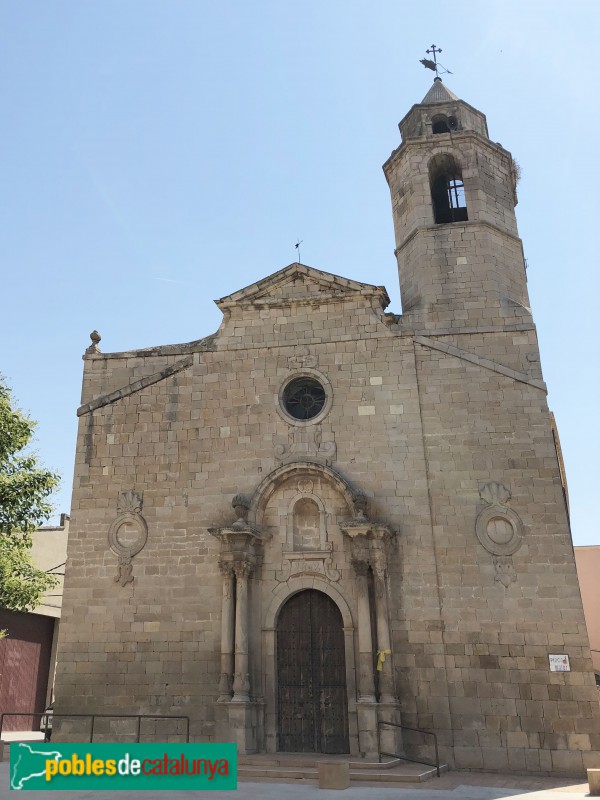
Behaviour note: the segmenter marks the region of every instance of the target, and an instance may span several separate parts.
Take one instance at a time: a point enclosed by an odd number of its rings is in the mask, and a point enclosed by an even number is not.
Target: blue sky
[[[21,0],[0,2],[0,95],[3,104],[0,161],[0,261],[1,265],[0,366],[19,405],[39,421],[36,448],[43,461],[63,474],[63,486],[56,500],[57,512],[69,509],[83,353],[93,328],[100,330],[104,352],[193,340],[217,329],[221,315],[212,301],[294,262],[296,238],[301,237],[303,263],[348,277],[387,286],[395,313],[400,311],[390,199],[380,166],[399,143],[398,120],[427,92],[433,75],[418,63],[432,41],[444,49],[440,60],[454,72],[444,80],[455,93],[487,114],[491,137],[511,151],[523,169],[517,214],[529,267],[529,289],[542,352],[542,364],[560,431],[569,483],[575,544],[600,544],[596,507],[598,433],[598,230],[600,226],[597,139],[600,129],[596,68],[600,13],[595,2],[409,2],[338,0],[205,2],[201,0]]]

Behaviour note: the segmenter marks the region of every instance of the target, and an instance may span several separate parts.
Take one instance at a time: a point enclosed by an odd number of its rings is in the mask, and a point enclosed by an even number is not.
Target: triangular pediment
[[[363,283],[325,272],[298,263],[294,263],[281,270],[228,296],[215,301],[222,311],[233,306],[244,306],[249,305],[261,307],[288,305],[298,303],[315,303],[360,296],[370,297],[378,296],[384,309],[390,302],[384,287]]]

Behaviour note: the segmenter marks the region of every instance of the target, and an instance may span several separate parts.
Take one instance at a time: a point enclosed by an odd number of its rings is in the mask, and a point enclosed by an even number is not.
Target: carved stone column
[[[221,674],[219,689],[221,706],[217,715],[217,733],[223,740],[236,742],[240,754],[255,753],[260,745],[260,735],[263,725],[261,704],[250,697],[250,668],[249,628],[250,618],[248,580],[252,570],[260,565],[265,536],[259,529],[248,521],[251,500],[241,492],[233,497],[232,504],[236,517],[231,527],[209,528],[209,532],[220,541],[220,560],[225,578],[223,587],[222,616]]]
[[[377,638],[377,645],[380,703],[395,703],[395,692],[389,618],[387,576],[387,555],[391,535],[389,529],[385,526],[374,526],[373,531],[374,537],[371,543],[372,564],[375,588],[375,603]]]
[[[231,702],[250,702],[250,695],[248,631],[248,581],[252,566],[248,561],[235,561],[233,567],[236,577],[235,633],[235,671],[233,685],[234,694]]]
[[[355,491],[353,496],[354,514],[353,519],[340,527],[350,542],[351,561],[357,575],[357,605],[359,660],[359,696],[357,704],[360,750],[368,757],[378,757],[381,752],[401,752],[401,737],[397,729],[384,729],[379,733],[378,724],[381,719],[400,723],[398,702],[395,697],[388,601],[387,569],[389,545],[394,535],[391,529],[383,523],[371,522],[367,516],[367,497],[362,491]],[[376,701],[373,662],[373,643],[368,582],[368,567],[372,569],[374,579],[377,652],[377,661],[379,681],[379,702]]]
[[[231,700],[234,668],[234,570],[231,562],[219,561],[219,567],[223,577],[222,612],[221,637],[221,670],[219,686],[219,695],[218,702],[226,702]]]
[[[368,582],[368,561],[353,559],[352,563],[357,577],[357,610],[359,657],[359,673],[358,678],[359,702],[376,702],[374,677],[373,648]]]

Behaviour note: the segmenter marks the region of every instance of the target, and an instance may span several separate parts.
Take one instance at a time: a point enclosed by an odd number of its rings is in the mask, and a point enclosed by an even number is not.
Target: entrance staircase
[[[295,780],[318,781],[318,761],[340,761],[349,763],[351,783],[361,782],[368,783],[417,783],[436,777],[436,768],[427,765],[395,759],[387,759],[380,763],[375,761],[355,760],[355,756],[345,755],[330,755],[307,753],[275,753],[238,756],[238,778],[243,781],[259,781],[268,780],[291,781]],[[447,765],[440,765],[440,771],[447,771]]]

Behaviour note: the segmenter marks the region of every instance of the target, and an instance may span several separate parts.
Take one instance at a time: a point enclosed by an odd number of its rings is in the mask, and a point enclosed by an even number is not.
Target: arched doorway
[[[348,716],[344,638],[342,615],[334,602],[324,593],[309,588],[294,595],[282,607],[277,625],[278,750],[289,752],[349,753]]]

